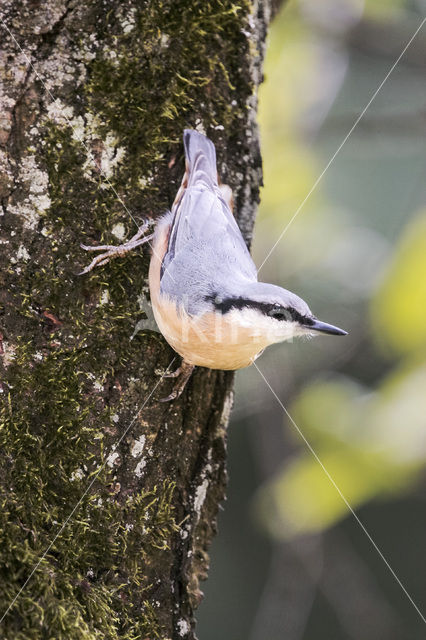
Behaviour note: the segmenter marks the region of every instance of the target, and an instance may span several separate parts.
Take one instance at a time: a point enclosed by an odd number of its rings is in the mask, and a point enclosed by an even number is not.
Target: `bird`
[[[94,267],[126,253],[147,242],[152,246],[149,270],[149,288],[154,317],[161,332],[168,343],[182,357],[182,364],[174,371],[162,375],[177,379],[173,392],[161,401],[173,401],[180,396],[196,366],[220,370],[237,370],[251,365],[267,346],[301,336],[313,336],[318,334],[347,335],[346,331],[316,318],[305,301],[294,293],[277,285],[259,281],[257,269],[244,240],[233,213],[232,191],[228,186],[220,183],[217,170],[215,146],[209,138],[195,129],[185,129],[183,135],[186,169],[172,208],[159,218],[152,233],[147,233],[150,224],[146,221],[128,242],[118,246],[108,245],[89,246],[81,245],[86,251],[102,251],[80,274],[89,273]]]

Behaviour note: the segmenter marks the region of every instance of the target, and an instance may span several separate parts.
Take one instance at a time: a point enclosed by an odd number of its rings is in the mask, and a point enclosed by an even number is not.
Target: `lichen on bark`
[[[167,406],[156,401],[167,392],[167,382],[157,389],[154,370],[179,361],[158,333],[140,332],[129,340],[143,315],[138,300],[146,279],[149,256],[144,252],[113,262],[83,278],[76,275],[88,260],[79,243],[117,242],[117,236],[131,236],[142,219],[160,216],[173,201],[184,167],[181,137],[184,126],[201,126],[217,145],[220,175],[234,188],[237,216],[249,241],[260,182],[260,158],[253,114],[269,3],[225,0],[75,1],[48,0],[43,3],[22,0],[2,5],[0,29],[4,48],[0,123],[2,284],[0,292],[1,344],[0,592],[2,636],[16,640],[51,638],[83,639],[194,638],[193,612],[200,598],[198,579],[207,576],[207,548],[215,529],[216,512],[225,490],[225,435],[232,374],[198,369],[181,400]]]

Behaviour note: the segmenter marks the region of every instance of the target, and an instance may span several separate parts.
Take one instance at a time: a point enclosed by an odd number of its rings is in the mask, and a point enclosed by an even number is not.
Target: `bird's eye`
[[[270,316],[277,320],[282,321],[290,319],[287,310],[282,307],[276,306],[271,309],[269,313]]]

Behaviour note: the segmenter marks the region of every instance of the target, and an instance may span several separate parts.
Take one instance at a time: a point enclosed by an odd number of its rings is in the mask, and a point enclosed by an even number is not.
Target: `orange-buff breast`
[[[177,307],[174,301],[160,294],[160,276],[161,264],[168,246],[169,224],[161,222],[155,234],[149,272],[149,281],[152,307],[156,321],[161,332],[173,349],[189,363],[200,366],[216,369],[233,370],[249,366],[259,354],[268,344],[258,335],[254,335],[250,329],[241,326],[237,327],[231,322],[232,316],[209,312],[199,317],[189,316],[184,310]]]

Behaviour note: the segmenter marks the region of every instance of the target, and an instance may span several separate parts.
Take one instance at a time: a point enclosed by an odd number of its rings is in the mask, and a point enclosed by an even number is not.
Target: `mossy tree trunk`
[[[193,612],[200,599],[199,579],[206,576],[208,565],[206,551],[215,529],[216,512],[225,492],[225,431],[231,400],[232,374],[198,369],[180,400],[165,405],[157,401],[170,391],[170,382],[159,383],[154,370],[180,361],[157,332],[141,331],[130,339],[143,315],[140,304],[145,289],[149,256],[143,251],[113,262],[81,278],[76,275],[89,261],[79,242],[116,244],[134,234],[143,218],[160,216],[174,199],[184,168],[181,139],[183,127],[201,125],[217,145],[220,175],[234,190],[238,220],[249,242],[262,174],[255,120],[256,93],[270,8],[268,0],[192,0],[87,0],[18,0],[0,9],[2,45],[0,135],[1,180],[1,364],[0,571],[1,637],[16,640],[41,639],[194,638]]]

